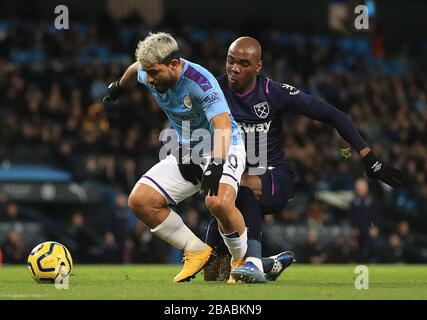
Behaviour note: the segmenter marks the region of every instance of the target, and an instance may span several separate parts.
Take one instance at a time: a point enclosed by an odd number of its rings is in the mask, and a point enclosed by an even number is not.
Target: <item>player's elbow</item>
[[[216,116],[211,120],[212,126],[214,129],[231,130],[232,128],[231,121],[230,117],[228,113],[223,113]]]

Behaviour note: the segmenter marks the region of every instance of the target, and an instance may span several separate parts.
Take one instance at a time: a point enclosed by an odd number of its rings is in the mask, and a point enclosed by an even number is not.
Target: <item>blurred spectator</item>
[[[404,246],[411,247],[415,246],[416,244],[415,237],[410,232],[410,226],[408,221],[400,221],[397,228],[397,232]]]
[[[206,232],[205,226],[207,225],[207,221],[201,221],[199,212],[195,209],[191,208],[187,210],[186,210],[184,214],[183,219],[185,223],[195,235],[201,239],[204,239]]]
[[[129,225],[128,218],[130,214],[129,210],[127,206],[127,197],[123,194],[118,194],[115,198],[115,206],[112,211],[111,215],[109,219],[109,224],[108,228],[109,232],[107,232],[105,238],[109,247],[114,247],[116,255],[115,260],[109,262],[123,262],[126,242],[129,233],[128,226]]]
[[[301,249],[297,253],[297,257],[298,261],[305,263],[309,263],[318,264],[326,262],[328,258],[327,254],[324,247],[319,243],[318,239],[318,235],[317,231],[313,229],[309,229],[307,235],[306,241]]]
[[[104,237],[105,245],[106,246],[104,254],[104,262],[107,263],[118,263],[122,262],[121,259],[119,248],[117,244],[113,233],[111,232],[107,232]]]
[[[347,263],[352,262],[351,260],[352,256],[351,239],[346,238],[344,235],[340,234],[335,237],[335,238],[333,243],[328,246],[327,251],[328,252],[327,257],[327,262],[338,263]]]
[[[149,229],[147,230],[146,225],[141,221],[139,219],[133,231],[130,236],[133,241],[134,245],[132,252],[132,257],[135,261],[144,262],[148,261],[149,250],[147,238],[145,235],[148,234],[151,236]]]
[[[298,222],[299,216],[295,209],[286,207],[281,211],[279,218],[278,216],[278,222],[280,223],[284,223],[282,224],[287,225]],[[268,215],[269,217],[273,217],[273,215]],[[265,216],[265,220],[267,217],[268,216]]]
[[[7,222],[19,222],[22,218],[21,213],[20,215],[18,207],[15,203],[11,202],[10,202],[5,205],[4,211],[2,215],[0,215],[0,220]]]
[[[16,230],[12,230],[9,234],[6,242],[1,245],[1,249],[3,256],[4,263],[15,264],[21,264],[25,262],[27,258],[24,251],[24,247],[21,233]]]
[[[0,193],[0,219],[3,219],[3,215],[4,217],[6,214],[6,208],[8,203],[8,199],[7,195],[1,192]]]
[[[93,245],[93,239],[90,234],[90,232],[86,224],[84,216],[82,212],[77,211],[72,215],[71,226],[71,234],[75,244],[75,246],[72,251],[73,251],[76,262],[81,263],[86,263],[91,261],[91,248]]]
[[[359,254],[362,258],[361,260],[364,262],[374,263],[381,262],[381,258],[382,252],[384,248],[384,241],[377,226],[373,226],[369,228],[368,239],[367,237],[366,246],[360,249]]]
[[[397,233],[400,238],[403,250],[403,253],[405,261],[410,262],[416,263],[422,262],[422,258],[420,254],[421,249],[418,244],[416,240],[414,235],[412,234],[410,229],[410,225],[408,221],[402,220],[404,221],[400,221],[397,227]]]
[[[329,217],[328,213],[326,211],[326,206],[322,203],[318,201],[313,201],[309,203],[307,210],[307,225],[310,227],[314,227],[321,226],[326,224]]]
[[[138,176],[138,174],[135,161],[131,159],[126,159],[122,164],[121,168],[120,169],[120,174],[119,178],[121,182],[121,185],[124,187],[125,191],[130,192],[133,188],[136,182],[139,180],[140,176]]]
[[[401,240],[398,234],[394,233],[389,236],[387,245],[386,246],[383,251],[383,262],[388,263],[400,263],[404,262],[404,253]]]
[[[359,262],[366,262],[368,258],[369,254],[368,242],[370,241],[370,237],[369,233],[371,227],[378,224],[379,218],[379,211],[374,199],[369,194],[369,187],[367,181],[360,177],[355,183],[355,196],[351,203],[349,210],[349,217],[351,224],[353,234],[357,239],[360,253]]]

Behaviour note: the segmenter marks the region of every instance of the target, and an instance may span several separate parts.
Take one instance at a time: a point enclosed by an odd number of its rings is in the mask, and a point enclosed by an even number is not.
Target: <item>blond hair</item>
[[[179,49],[177,41],[169,34],[164,32],[152,33],[150,32],[149,36],[146,37],[143,41],[139,41],[135,54],[136,60],[144,67],[148,66],[156,62],[161,63],[169,63],[172,58],[179,58]]]

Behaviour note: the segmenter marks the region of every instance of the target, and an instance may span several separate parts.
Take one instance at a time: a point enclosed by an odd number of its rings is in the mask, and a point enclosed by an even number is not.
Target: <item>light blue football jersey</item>
[[[209,130],[210,134],[199,135],[211,142],[213,138],[213,129],[209,121],[217,115],[227,112],[229,114],[232,126],[232,135],[230,145],[243,144],[241,132],[239,127],[232,116],[228,105],[224,95],[216,79],[211,73],[201,66],[181,58],[184,63],[182,74],[180,78],[175,85],[164,93],[158,93],[147,81],[147,74],[139,64],[138,71],[137,80],[148,88],[161,108],[166,114],[170,121],[172,126],[176,131],[180,142],[192,147],[200,141],[191,141],[191,135],[198,129],[204,129]],[[194,139],[198,135],[193,135]]]

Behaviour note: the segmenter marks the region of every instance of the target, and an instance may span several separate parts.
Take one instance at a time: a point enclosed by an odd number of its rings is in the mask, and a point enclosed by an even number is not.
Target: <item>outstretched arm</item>
[[[299,109],[300,113],[305,115],[311,118],[329,123],[338,131],[342,138],[351,144],[357,151],[362,160],[364,166],[368,177],[376,184],[378,184],[378,179],[393,187],[399,186],[403,183],[404,175],[400,170],[392,167],[376,156],[363,140],[355,126],[349,117],[345,113],[326,103],[313,98],[310,104],[304,108]]]
[[[342,138],[352,145],[352,146],[358,153],[361,158],[368,177],[377,185],[380,180],[393,187],[402,186],[404,179],[404,175],[402,171],[392,167],[376,156],[361,137],[359,132],[349,117],[343,112],[329,104],[316,99],[311,96],[301,92],[295,88],[286,84],[282,84],[280,89],[278,89],[279,95],[283,103],[285,110],[295,113],[304,115],[310,118],[328,123],[336,129]]]
[[[348,115],[329,104],[314,98],[303,93],[299,93],[297,97],[294,98],[294,102],[292,108],[292,112],[304,115],[312,119],[318,120],[329,124],[335,128],[343,139],[349,143],[359,154],[362,157],[366,155],[370,150]]]
[[[113,102],[117,101],[124,91],[125,88],[129,88],[135,85],[137,81],[138,69],[138,62],[135,62],[127,68],[123,76],[119,80],[114,82],[109,85],[107,91],[107,95],[103,99],[103,101],[113,101]]]
[[[379,179],[380,180],[393,187],[399,186],[403,183],[404,175],[400,170],[392,167],[376,156],[363,140],[355,126],[349,117],[344,113],[331,105],[320,101],[313,98],[310,104],[304,108],[300,108],[300,113],[305,115],[311,118],[329,123],[338,131],[342,138],[351,144],[357,151],[362,160],[364,166],[368,177],[377,185]]]
[[[123,88],[129,88],[134,86],[137,82],[138,66],[139,62],[136,62],[131,65],[127,69],[124,74],[119,81],[118,85]]]

